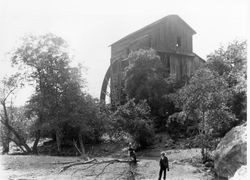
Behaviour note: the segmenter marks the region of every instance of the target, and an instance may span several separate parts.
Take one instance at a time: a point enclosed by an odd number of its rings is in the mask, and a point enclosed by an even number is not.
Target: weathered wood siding
[[[158,25],[154,27],[151,33],[152,35],[152,40],[151,47],[156,50],[161,51],[177,51],[181,52],[190,53],[192,52],[192,33],[188,31],[183,27],[184,25],[180,23],[177,22],[179,21],[167,20],[169,21],[164,21]],[[181,46],[177,48],[176,46],[178,37],[181,41]]]
[[[178,18],[168,18],[152,26],[146,28],[134,33],[128,37],[117,42],[111,45],[111,62],[118,59],[123,59],[127,57],[129,52],[134,50],[152,48],[158,51],[177,51],[185,53],[192,53],[192,36],[194,33]],[[181,47],[176,47],[178,37],[181,41]]]

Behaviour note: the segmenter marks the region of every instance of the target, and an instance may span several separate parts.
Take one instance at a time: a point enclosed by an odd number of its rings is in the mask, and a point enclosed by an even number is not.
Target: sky
[[[88,92],[95,97],[99,98],[102,82],[105,74],[108,67],[111,54],[109,45],[127,35],[165,16],[172,14],[177,14],[193,28],[197,33],[193,38],[193,51],[206,60],[206,56],[222,45],[226,45],[230,42],[236,39],[242,40],[247,38],[247,29],[249,29],[247,22],[249,20],[247,12],[248,6],[247,0],[151,0],[104,0],[93,0],[89,1],[77,0],[0,0],[0,78],[14,72],[10,65],[8,53],[17,45],[20,38],[27,34],[42,34],[51,32],[61,37],[67,41],[70,47],[70,51],[74,55],[73,64],[81,63],[88,68],[85,76],[87,81]],[[17,92],[15,103],[18,105],[23,105],[32,92],[32,88],[27,87]]]

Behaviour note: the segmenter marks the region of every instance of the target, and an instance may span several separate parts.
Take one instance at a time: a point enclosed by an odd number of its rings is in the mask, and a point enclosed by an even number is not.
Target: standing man
[[[165,152],[161,152],[161,156],[160,163],[158,164],[160,164],[159,179],[160,180],[161,180],[162,175],[162,171],[164,174],[164,180],[166,180],[166,170],[167,168],[169,172],[169,168],[168,159],[166,156]]]

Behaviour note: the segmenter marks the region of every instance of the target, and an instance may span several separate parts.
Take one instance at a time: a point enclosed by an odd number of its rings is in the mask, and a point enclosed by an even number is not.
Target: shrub
[[[124,81],[125,86],[124,91],[128,98],[134,98],[136,103],[140,101],[145,99],[150,107],[151,111],[151,115],[155,117],[153,121],[156,129],[160,131],[165,130],[165,119],[176,111],[174,104],[167,95],[174,92],[178,85],[175,80],[175,76],[169,76],[169,69],[162,62],[160,57],[155,50],[151,49],[143,50],[145,49],[140,49],[140,50],[129,53],[129,66],[126,67]]]
[[[140,101],[140,102],[136,104],[133,99],[131,99],[125,104],[119,107],[118,108],[113,115],[113,117],[116,123],[115,123],[117,127],[120,127],[120,130],[125,132],[132,136],[132,139],[141,147],[139,148],[144,148],[149,145],[153,144],[154,134],[154,130],[152,121],[150,118],[150,109],[146,101]]]
[[[169,116],[167,120],[165,125],[167,129],[167,131],[173,140],[174,139],[175,139],[183,137],[188,137],[193,136],[198,134],[198,123],[192,118],[187,116],[185,112],[181,111],[173,114]]]

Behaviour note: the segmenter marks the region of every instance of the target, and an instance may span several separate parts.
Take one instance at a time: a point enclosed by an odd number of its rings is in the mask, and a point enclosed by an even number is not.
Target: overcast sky
[[[212,52],[221,45],[225,45],[229,42],[235,39],[246,39],[247,35],[247,0],[161,0],[146,0],[142,1],[136,0],[92,0],[90,1],[78,0],[0,0],[0,77],[10,73],[11,69],[8,57],[6,53],[12,49],[23,35],[31,33],[36,34],[51,32],[63,38],[68,42],[75,57],[74,63],[82,62],[88,69],[86,76],[88,83],[88,91],[95,97],[99,97],[101,85],[106,71],[109,65],[110,55],[110,44],[135,31],[167,15],[173,14],[177,14],[193,28],[197,33],[193,38],[193,51],[200,56],[205,59],[208,54]],[[31,89],[27,88],[19,91],[16,102],[22,105],[31,93]]]

